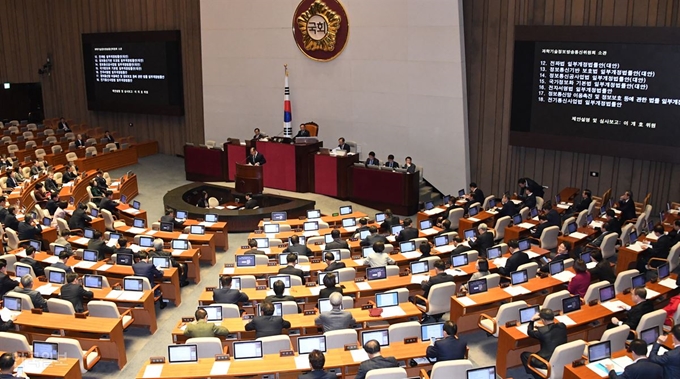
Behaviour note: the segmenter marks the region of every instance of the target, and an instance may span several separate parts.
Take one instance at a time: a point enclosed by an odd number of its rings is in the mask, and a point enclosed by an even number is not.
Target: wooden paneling
[[[552,196],[563,187],[572,186],[591,189],[598,196],[611,187],[616,198],[627,189],[633,190],[635,200],[640,201],[651,191],[655,214],[669,200],[680,201],[680,165],[597,155],[510,146],[508,142],[510,115],[514,34],[514,25],[624,26],[679,27],[680,4],[676,1],[668,0],[464,0],[464,22],[471,167],[471,177],[486,193],[500,195],[504,190],[516,191],[518,177],[527,176],[551,188],[546,194]],[[600,175],[596,178],[588,176],[590,171],[597,171]]]
[[[204,141],[199,0],[1,0],[0,5],[0,82],[42,82],[46,118],[64,116],[92,126],[98,126],[117,132],[121,135],[134,135],[138,141],[154,139],[159,141],[161,153],[181,154],[184,141],[199,143]],[[181,117],[103,112],[91,112],[87,110],[81,46],[81,33],[132,31],[149,31],[154,30],[181,30],[185,115]],[[53,60],[52,75],[40,77],[36,72],[45,63],[48,54]],[[128,127],[129,122],[134,124],[133,128]]]

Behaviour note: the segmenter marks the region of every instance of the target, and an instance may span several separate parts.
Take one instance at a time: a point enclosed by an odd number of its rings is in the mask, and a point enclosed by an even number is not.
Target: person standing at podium
[[[296,135],[294,136],[297,137],[310,137],[310,132],[305,128],[305,124],[300,124],[300,129]]]
[[[345,152],[350,153],[351,150],[349,145],[345,143],[345,141],[344,137],[340,137],[338,140],[338,145],[337,149],[347,151]]]
[[[248,156],[246,161],[248,165],[260,166],[265,164],[266,160],[264,156],[257,151],[255,147],[251,147],[250,151],[250,155]]]

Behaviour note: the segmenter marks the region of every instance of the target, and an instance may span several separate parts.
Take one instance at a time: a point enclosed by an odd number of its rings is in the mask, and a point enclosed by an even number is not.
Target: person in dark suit
[[[109,256],[115,253],[114,249],[106,244],[102,237],[102,233],[96,229],[93,234],[93,238],[88,241],[87,249],[92,250],[98,251],[98,260],[105,260]],[[150,280],[150,284],[154,283]]]
[[[367,373],[371,370],[385,368],[392,368],[399,367],[399,362],[393,357],[383,357],[380,352],[380,343],[375,340],[371,340],[366,342],[363,347],[368,355],[369,359],[361,363],[356,374],[355,379],[365,379]]]
[[[252,197],[252,193],[246,193],[245,197],[246,201],[244,207],[246,209],[253,209],[258,206],[258,204],[257,200]]]
[[[66,134],[67,133],[72,131],[69,126],[65,119],[62,116],[59,121],[57,125],[57,126],[59,130],[63,130]]]
[[[52,267],[64,270],[68,275],[68,273],[72,273],[74,272],[72,268],[70,266],[66,265],[66,263],[71,255],[65,250],[59,254],[59,261],[55,262],[49,266]]]
[[[455,282],[455,277],[446,273],[446,264],[441,259],[434,262],[433,266],[434,266],[435,275],[431,276],[428,280],[421,282],[421,288],[423,291],[423,297],[427,298],[430,290],[434,285],[449,282]]]
[[[586,189],[582,191],[582,197],[578,204],[575,204],[573,209],[574,213],[578,213],[584,210],[588,209],[592,201],[592,192],[588,189]]]
[[[653,362],[649,359],[647,359],[647,343],[641,339],[634,339],[630,344],[629,350],[632,352],[633,363],[625,367],[623,372],[620,376],[615,372],[613,364],[609,363],[604,364],[608,371],[608,375],[610,379],[664,379],[664,369],[658,364]],[[674,375],[668,378],[675,378]]]
[[[269,295],[265,297],[265,301],[274,302],[295,301],[295,297],[291,295],[285,295],[285,285],[282,280],[278,280],[273,283],[272,288],[274,295]]]
[[[103,139],[107,140],[106,141],[106,143],[114,143],[115,141],[115,140],[111,133],[107,130],[106,129]]]
[[[506,216],[511,217],[515,214],[517,213],[517,211],[516,207],[513,202],[509,199],[509,194],[506,192],[501,199],[501,201],[502,207],[500,211],[498,211],[498,218]]]
[[[481,206],[482,205],[484,204],[485,198],[483,191],[477,187],[477,184],[474,182],[470,183],[470,192],[464,196],[470,205],[472,203],[479,202]]]
[[[548,259],[548,262],[539,267],[540,272],[549,272],[550,263],[561,261],[565,260],[570,258],[571,243],[568,241],[564,241],[558,245],[556,255],[552,259]]]
[[[471,241],[467,241],[472,251],[473,250],[477,250],[479,253],[479,255],[485,257],[486,255],[486,250],[494,245],[494,237],[493,233],[489,230],[487,225],[484,223],[480,223],[477,229],[478,233],[478,237]]]
[[[527,329],[529,337],[539,340],[540,344],[540,349],[536,354],[547,361],[549,361],[556,348],[561,345],[567,343],[567,330],[565,325],[560,322],[554,323],[554,314],[552,310],[548,308],[544,308],[532,318],[528,325]],[[542,379],[531,371],[528,366],[531,352],[522,352],[521,359],[526,371],[529,375],[533,375],[537,379]],[[536,368],[546,368],[544,364],[536,359],[531,359],[531,365]],[[534,322],[540,319],[544,325],[535,328]]]
[[[300,128],[295,137],[310,137],[310,133],[306,128],[305,124],[300,124]]]
[[[76,273],[68,273],[66,276],[66,284],[60,287],[60,298],[68,301],[72,303],[75,311],[78,313],[84,312],[83,299],[89,300],[93,298],[93,292],[84,289]]]
[[[76,179],[78,176],[76,168],[73,164],[67,168],[67,169],[65,173],[63,174],[62,179],[62,183],[68,183]]]
[[[262,139],[267,138],[267,135],[261,132],[259,128],[255,128],[254,131],[254,135],[252,139],[253,140],[258,140]]]
[[[9,171],[7,174],[7,177],[6,186],[8,189],[12,189],[16,187],[18,184],[18,182],[13,171]]]
[[[614,285],[616,279],[616,275],[609,261],[603,258],[601,251],[593,251],[591,254],[591,259],[597,262],[596,266],[589,270],[591,277],[593,276],[599,278],[599,280],[605,280]]]
[[[259,153],[255,147],[251,147],[250,151],[250,155],[247,157],[246,162],[248,165],[252,165],[259,166],[263,165],[266,163],[266,159],[263,155]]]
[[[174,228],[177,229],[182,229],[184,225],[184,221],[178,221],[175,217],[175,213],[173,209],[171,208],[167,208],[164,213],[165,213],[159,220],[160,222],[171,223],[172,223]]]
[[[616,214],[613,209],[608,209],[606,212],[606,217],[608,225],[609,223],[609,228],[606,230],[617,233],[621,238],[622,230],[622,223],[616,216]]]
[[[324,353],[316,349],[309,353],[308,359],[312,371],[299,375],[297,379],[337,379],[336,374],[327,372],[323,369],[325,364],[325,358]]]
[[[69,230],[79,229],[83,229],[87,228],[90,224],[91,220],[90,216],[86,214],[87,206],[81,203],[76,208],[68,222]]]
[[[6,217],[8,213],[8,210],[9,209],[5,208],[6,197],[1,195],[0,196],[0,222],[4,223],[5,217]]]
[[[202,191],[201,194],[201,196],[198,201],[196,206],[200,208],[209,208],[208,194],[206,191]]]
[[[411,174],[415,173],[416,169],[416,167],[412,162],[412,158],[409,156],[408,155],[405,159],[405,163],[402,169],[405,169],[407,173]]]
[[[537,205],[536,195],[528,188],[525,188],[525,195],[523,200],[524,204],[524,205],[530,209],[535,208]]]
[[[395,155],[389,154],[387,158],[387,160],[384,164],[384,166],[390,168],[394,169],[399,168],[399,164],[395,161],[394,160],[394,156]]]
[[[282,334],[282,330],[290,328],[292,324],[279,316],[273,316],[274,312],[274,305],[269,301],[265,300],[261,306],[262,315],[255,316],[249,323],[245,325],[245,331],[256,331],[256,338],[279,335]]]
[[[310,257],[314,255],[311,249],[305,245],[300,243],[299,236],[295,234],[290,237],[290,243],[281,253],[293,253],[295,255],[297,260],[297,255],[304,255]]]
[[[19,282],[12,279],[10,277],[7,273],[7,263],[4,259],[0,259],[0,298],[10,291],[17,287],[19,284]]]
[[[208,314],[206,310],[202,308],[198,308],[195,313],[195,321],[187,324],[183,334],[188,337],[193,338],[225,336],[229,334],[229,330],[227,328],[216,323],[208,322]]]
[[[348,243],[341,238],[341,234],[339,229],[333,229],[331,232],[331,236],[334,240],[331,242],[326,244],[325,247],[326,250],[341,249],[349,249],[349,247]]]
[[[369,151],[368,157],[365,162],[365,166],[379,166],[380,164],[379,160],[375,157],[375,152],[371,151],[370,153]]]
[[[544,197],[544,190],[542,186],[533,180],[529,178],[521,178],[517,181],[520,188],[519,194],[515,193],[515,195],[521,199],[523,199],[525,192],[525,188],[529,188],[530,190],[535,196]]]
[[[327,266],[324,270],[324,272],[329,272],[340,269],[346,267],[345,263],[340,261],[335,261],[335,258],[332,252],[327,252],[325,253],[324,254],[324,260],[327,265]]]
[[[631,293],[631,297],[635,305],[631,307],[626,307],[626,317],[625,321],[621,321],[616,317],[612,317],[611,322],[608,328],[610,328],[624,324],[629,326],[631,330],[636,330],[637,327],[643,315],[654,311],[653,301],[649,300],[646,300],[647,292],[644,287],[636,287]],[[629,337],[633,336],[632,331]]]
[[[369,229],[370,235],[360,242],[360,246],[372,246],[377,242],[389,243],[386,237],[382,235],[378,234],[378,229],[374,226],[370,226]]]
[[[328,298],[334,293],[338,292],[341,296],[344,294],[342,286],[336,286],[336,279],[337,277],[335,273],[329,272],[323,279],[323,284],[326,288],[321,289],[319,293],[319,299]]]
[[[616,205],[620,212],[620,219],[621,223],[625,223],[627,221],[636,217],[635,203],[632,198],[632,192],[627,189],[620,198]]]
[[[552,207],[552,201],[545,201],[542,208],[542,213],[546,216],[549,226],[560,226],[562,222],[561,223],[561,218],[559,212]]]
[[[48,174],[48,178],[45,181],[45,189],[51,194],[51,198],[50,201],[52,201],[56,196],[58,199],[58,194],[60,190],[60,187],[54,178],[54,173],[50,171]],[[49,206],[49,200],[48,202],[48,208]]]
[[[217,288],[213,290],[213,300],[215,303],[226,304],[235,304],[240,303],[247,302],[249,299],[248,295],[238,289],[232,289],[232,277],[228,275],[221,275],[219,281],[220,279],[221,288]]]
[[[649,361],[657,364],[663,367],[664,378],[680,378],[680,325],[675,325],[671,330],[672,339],[674,348],[661,355],[659,353],[660,346],[665,343],[669,335],[661,335],[655,342],[649,355]]]
[[[412,220],[408,217],[403,220],[403,224],[404,228],[400,231],[396,238],[396,242],[408,241],[412,239],[418,238],[419,234],[418,229],[411,227]]]
[[[453,321],[449,320],[444,323],[443,329],[444,331],[444,338],[440,340],[436,341],[432,339],[430,344],[427,348],[426,353],[427,358],[431,359],[436,358],[437,362],[461,359],[465,359],[465,356],[467,348],[467,343],[459,340],[457,337],[457,326]]]
[[[15,359],[13,351],[12,353],[2,353],[0,356],[0,378],[5,379],[10,379],[15,378],[19,379],[24,378],[29,378],[25,373],[20,376],[16,376],[12,373],[14,373],[16,360]],[[8,320],[7,324],[11,324],[13,322],[10,320]]]
[[[661,224],[656,224],[653,229],[653,235],[657,237],[656,241],[651,243],[647,249],[641,254],[639,256],[637,264],[638,271],[643,272],[658,267],[665,262],[656,260],[649,262],[653,258],[667,260],[669,253],[674,241],[671,237],[665,234],[664,226]]]
[[[29,296],[32,302],[34,308],[41,308],[44,312],[49,312],[47,301],[43,297],[39,291],[33,290],[34,278],[29,274],[25,274],[27,275],[22,276],[20,281],[21,283],[21,287],[17,287],[8,293],[10,296],[12,291],[15,292],[25,294]]]
[[[297,254],[291,253],[286,256],[287,265],[278,271],[279,274],[283,274],[300,277],[301,281],[302,281],[302,285],[305,285],[305,280],[304,271],[294,267],[297,263],[298,258]]]
[[[533,229],[531,231],[531,237],[536,239],[540,239],[541,235],[545,229],[551,226],[549,222],[548,223],[547,215],[543,214],[542,214],[538,216],[539,220],[539,224]]]
[[[398,225],[400,224],[400,220],[399,217],[393,215],[393,212],[389,208],[384,211],[385,216],[385,220],[383,222],[380,226],[381,230],[382,230],[388,233],[390,232],[391,226]]]
[[[140,260],[132,265],[132,268],[135,276],[146,277],[150,284],[153,288],[155,279],[163,279],[163,273],[159,270],[151,263],[149,261],[149,256],[147,252],[141,251],[139,254]],[[155,296],[159,296],[160,309],[164,309],[166,305],[163,299],[160,289],[156,289]]]
[[[349,145],[345,143],[345,138],[341,137],[338,140],[338,147],[336,147],[340,150],[343,150],[348,153],[352,150],[351,149]]]
[[[164,241],[157,237],[153,242],[153,250],[149,250],[148,253],[151,258],[156,257],[165,257],[169,258],[171,265],[179,270],[180,287],[184,287],[188,285],[188,265],[184,262],[179,262],[173,257],[172,252],[164,250]],[[137,259],[139,259],[139,255],[130,249],[124,248],[127,246],[127,242],[126,238],[122,237],[118,239],[119,248],[117,252],[121,252],[131,254]]]
[[[113,198],[113,192],[107,190],[104,194],[105,194],[105,196],[101,201],[99,205],[99,209],[104,209],[108,211],[114,216],[118,217],[119,213],[117,206],[118,206],[118,202],[114,201]]]
[[[518,241],[513,239],[508,242],[508,249],[511,255],[507,260],[505,266],[498,269],[500,275],[504,276],[509,277],[512,272],[517,270],[519,266],[530,262],[528,255],[524,252],[519,250],[519,246]]]
[[[26,246],[25,251],[26,257],[20,259],[19,262],[31,266],[36,276],[44,276],[44,269],[40,263],[35,258],[35,248],[32,246]]]
[[[29,215],[25,215],[24,220],[19,224],[17,233],[20,240],[42,240],[42,227]]]
[[[85,140],[81,134],[77,134],[76,139],[74,142],[76,148],[84,148],[85,146]]]
[[[669,230],[668,236],[672,238],[673,240],[673,246],[676,243],[680,242],[680,219],[673,221],[673,228],[670,232]],[[2,218],[2,212],[1,214],[2,210],[0,207],[0,220],[4,219]],[[4,202],[0,196],[0,203]]]
[[[106,193],[108,190],[108,185],[105,178],[104,179],[103,172],[99,169],[96,173],[96,177],[94,178],[96,186],[97,187],[99,188],[102,193]]]
[[[451,256],[456,255],[472,250],[469,246],[464,245],[462,239],[458,236],[457,236],[453,238],[452,242],[455,247],[453,251],[452,249]]]
[[[7,214],[4,220],[4,224],[5,228],[10,228],[14,230],[14,231],[18,231],[19,223],[18,219],[16,217],[16,207],[12,206],[7,209]]]
[[[451,227],[451,221],[447,219],[445,220],[443,220],[440,227],[443,229],[435,235],[435,237],[438,236],[448,233],[454,232],[458,232],[456,230]]]
[[[250,249],[245,251],[243,254],[258,254],[267,255],[264,251],[257,249],[258,245],[256,239],[252,239],[248,241],[248,245]]]

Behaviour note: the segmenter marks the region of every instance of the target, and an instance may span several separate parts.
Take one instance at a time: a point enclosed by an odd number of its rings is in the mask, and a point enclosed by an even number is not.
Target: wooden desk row
[[[358,219],[368,217],[366,213],[355,211],[349,214],[334,216],[323,215],[320,219],[311,219],[304,218],[288,219],[284,221],[275,221],[271,220],[267,221],[261,220],[258,224],[259,228],[262,229],[264,224],[268,223],[283,224],[291,226],[291,228],[302,228],[304,223],[310,221],[320,221],[328,223],[330,227],[337,226],[342,226],[342,219],[347,218],[353,218]]]
[[[15,354],[15,368],[22,366],[26,374],[32,378],[52,378],[75,379],[81,379],[82,377],[79,360],[76,358],[72,358],[60,357],[57,361],[20,357]],[[9,353],[13,354],[17,352],[9,351],[0,351],[0,354]]]

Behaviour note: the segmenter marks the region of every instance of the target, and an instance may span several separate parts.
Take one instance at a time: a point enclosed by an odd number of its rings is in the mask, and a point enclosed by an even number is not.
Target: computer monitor
[[[236,267],[255,267],[256,263],[256,260],[255,255],[247,254],[243,255],[237,255],[235,261],[236,259]]]
[[[512,222],[514,225],[518,225],[522,223],[522,218],[521,214],[516,214],[512,216]]]
[[[511,273],[511,281],[512,285],[519,285],[528,282],[528,278],[529,279],[527,270],[525,269],[526,270],[521,270],[515,271]]]
[[[424,208],[427,212],[427,210],[430,210],[434,208],[434,202],[432,201],[428,201],[424,203]]]
[[[263,358],[262,341],[245,341],[243,342],[233,342],[233,359],[244,359]]]
[[[468,260],[468,255],[464,253],[463,253],[451,256],[451,264],[454,268],[468,265],[469,261]]]
[[[464,239],[466,240],[470,239],[475,238],[476,234],[475,229],[468,229],[464,231]]]
[[[326,244],[330,243],[334,241],[334,239],[331,233],[328,233],[324,235],[324,243]]]
[[[375,219],[376,223],[380,223],[384,222],[386,218],[385,214],[381,212],[382,213],[376,213],[375,215]]]
[[[468,282],[468,291],[470,295],[478,294],[479,293],[486,292],[488,289],[488,283],[486,278],[479,278],[481,279],[472,280]]]
[[[434,243],[435,247],[445,246],[449,244],[449,240],[448,236],[444,235],[440,235],[435,237],[434,238]]]
[[[342,220],[342,224],[343,228],[347,228],[356,227],[356,219],[352,217],[348,218],[343,218]]]
[[[90,212],[91,216],[94,217],[98,217],[99,213],[98,209],[92,208]]]
[[[290,275],[276,275],[268,277],[268,280],[269,288],[273,288],[274,283],[279,280],[283,282],[285,288],[290,288],[291,286],[291,279]]]
[[[49,271],[48,279],[49,283],[60,284],[65,284],[65,272],[57,271]]]
[[[538,216],[538,209],[535,207],[534,207],[530,209],[530,217],[533,218]]]
[[[368,246],[364,246],[363,248],[362,246],[362,254],[363,258],[367,258],[369,254],[373,253],[374,252],[372,247]]]
[[[491,200],[490,198],[487,205],[488,207],[488,209],[492,209],[496,207],[496,201],[493,197]]]
[[[576,232],[577,230],[577,226],[575,222],[570,222],[567,226],[567,234],[571,234]]]
[[[659,333],[659,328],[660,327],[656,326],[641,331],[640,335],[640,339],[644,340],[648,345],[654,343],[658,338],[660,334]]]
[[[217,305],[219,306],[205,306],[199,307],[203,309],[207,312],[207,321],[210,322],[221,322],[223,318],[222,311],[222,306]]]
[[[664,263],[657,267],[658,279],[663,279],[669,277],[670,273],[669,263]]]
[[[400,242],[399,247],[400,245],[400,251],[401,253],[405,253],[412,252],[416,250],[415,242],[413,241],[402,241],[404,242]]]
[[[7,295],[3,295],[3,301],[4,307],[12,311],[21,311],[22,309],[22,299],[20,298]]]
[[[167,269],[171,267],[170,258],[168,257],[161,257],[155,256],[153,257],[152,258],[152,264],[159,269]]]
[[[592,223],[594,219],[592,215],[593,214],[587,214],[586,219],[586,225],[588,225]]]
[[[632,285],[632,288],[643,287],[645,287],[646,279],[646,274],[643,273],[632,277],[631,281]]]
[[[143,291],[143,280],[140,278],[124,278],[124,283],[123,290],[128,291]]]
[[[399,306],[399,300],[397,292],[386,292],[384,293],[378,293],[374,296],[376,296],[376,305],[378,308],[382,308],[394,306]]]
[[[43,226],[50,227],[51,225],[52,220],[48,217],[43,217],[42,222]]]
[[[458,192],[458,197],[461,198],[465,196],[465,191],[464,189],[460,189]]]
[[[319,230],[319,226],[318,222],[314,221],[310,221],[312,222],[305,222],[303,225],[303,230],[306,231],[317,231]]]
[[[518,241],[518,247],[519,251],[525,251],[530,249],[531,247],[531,241],[528,239],[523,239]]]
[[[109,232],[109,241],[116,240],[116,241],[120,239],[123,236],[119,233],[111,232]]]
[[[599,289],[599,298],[601,303],[606,302],[615,298],[616,296],[614,285],[608,285]]]
[[[167,232],[172,232],[174,228],[174,226],[172,222],[160,222],[160,228],[159,226],[160,231]]]
[[[121,195],[120,200],[121,203],[125,204],[127,202],[127,198],[126,195]]]
[[[538,305],[528,307],[519,309],[519,313],[520,323],[523,324],[528,323],[540,310],[540,306]]]
[[[116,265],[121,265],[132,266],[133,262],[133,254],[119,253],[117,254],[116,255]]]
[[[564,271],[564,269],[565,269],[563,260],[560,260],[549,263],[549,267],[550,275],[556,275]]]
[[[442,200],[444,205],[447,205],[449,202],[451,198],[451,195],[445,195]]]
[[[468,209],[468,213],[469,217],[473,217],[477,215],[479,212],[479,208],[475,206],[476,207],[471,207]]]
[[[467,379],[496,379],[496,366],[489,366],[485,367],[467,370],[466,375],[467,373]]]
[[[84,228],[83,231],[83,237],[86,238],[90,239],[94,238],[94,229],[88,228]]]
[[[268,248],[270,247],[268,238],[254,238],[254,239],[257,243],[257,247],[260,248]]]
[[[491,260],[494,259],[498,258],[502,256],[502,250],[500,246],[494,246],[487,249],[487,258]]]
[[[31,268],[29,267],[17,265],[15,267],[15,274],[17,278],[20,278],[26,275],[30,274]]]
[[[359,234],[359,238],[362,240],[366,238],[370,235],[370,231],[368,230],[361,230]]]
[[[29,243],[30,246],[34,248],[37,252],[41,251],[41,245],[42,245],[41,241],[35,240],[30,240]]]
[[[367,268],[366,271],[367,280],[371,280],[386,279],[387,275],[386,267],[385,266],[381,266],[379,267],[375,267]]]
[[[138,240],[139,242],[139,246],[144,248],[153,247],[153,237],[147,236],[139,236]]]
[[[425,273],[429,272],[429,266],[428,261],[418,261],[414,262],[410,262],[410,271],[412,275],[422,274]]]
[[[84,250],[83,253],[83,259],[84,261],[93,262],[97,262],[98,260],[98,251],[94,250]]]
[[[429,229],[433,227],[433,223],[432,220],[428,219],[424,219],[426,220],[421,220],[419,224],[421,230],[425,230]]]
[[[179,363],[198,362],[198,353],[196,344],[179,344],[175,345],[168,345],[168,363]]]
[[[317,350],[322,352],[326,352],[326,337],[322,335],[320,336],[299,337],[297,341],[298,350],[298,354],[310,354],[313,350]]]
[[[580,254],[580,258],[585,262],[583,263],[590,263],[592,260],[591,253],[589,252],[584,252]]]
[[[361,332],[361,337],[362,345],[365,345],[367,341],[375,340],[379,343],[381,347],[389,346],[389,334],[388,329],[379,329],[377,330],[373,330]]]
[[[634,244],[637,240],[637,232],[634,230],[630,232],[629,237],[629,242],[630,244]]]
[[[431,339],[431,338],[438,339],[444,338],[444,332],[443,330],[444,322],[437,322],[439,323],[434,323],[421,325],[421,341],[427,341]]]
[[[65,247],[66,246],[58,245],[54,245],[53,249],[54,253],[54,255],[58,257],[63,252],[66,250]]]
[[[350,214],[353,212],[352,207],[351,205],[347,205],[345,206],[341,206],[339,209],[340,216],[341,215],[345,215]]]
[[[557,205],[558,204],[561,202],[561,197],[558,193],[558,195],[555,195],[555,199]]]
[[[205,222],[209,222],[213,223],[218,222],[218,216],[215,214],[206,214],[205,217]]]
[[[190,234],[199,235],[204,235],[205,233],[205,226],[201,225],[191,225],[190,228],[189,232]]]
[[[280,225],[275,223],[271,223],[273,224],[264,224],[263,229],[264,233],[269,234],[274,234],[279,233],[280,229]]]
[[[100,275],[93,275],[85,274],[83,279],[83,283],[84,287],[101,289],[103,286],[103,277]]]
[[[403,225],[392,225],[391,228],[391,234],[394,235],[398,235],[403,229]]]
[[[140,228],[144,228],[145,226],[145,220],[140,218],[134,218],[133,223],[133,227]]]
[[[273,212],[271,213],[271,217],[272,221],[287,221],[287,212],[283,211],[284,212]]]
[[[34,358],[42,359],[57,360],[59,359],[58,348],[58,343],[47,342],[37,341],[33,341],[32,347],[33,353]]]
[[[177,210],[175,213],[175,218],[179,220],[184,220],[188,218],[188,212],[184,210]]]
[[[329,273],[330,272],[319,272],[318,275],[318,284],[321,285],[325,285],[323,284],[324,279]],[[335,283],[337,286],[340,282],[340,278],[336,271],[335,273],[334,271],[335,277]]]
[[[563,311],[564,315],[565,314],[582,309],[581,308],[581,301],[579,296],[575,295],[567,298],[562,299]]]
[[[179,239],[175,239],[171,241],[171,248],[174,250],[188,250],[189,248],[189,241],[187,240]]]
[[[321,213],[320,210],[316,209],[312,210],[308,210],[307,213],[307,219],[316,219],[321,217]]]
[[[135,200],[133,200],[132,207],[135,209],[139,210],[141,205],[139,201]]]
[[[319,312],[329,312],[332,310],[332,306],[330,303],[330,299],[326,298],[324,299],[319,299],[318,304],[319,308]],[[343,309],[342,304],[340,309]]]
[[[597,362],[598,361],[611,358],[611,341],[606,340],[601,342],[593,343],[588,344],[588,357],[589,363]]]

